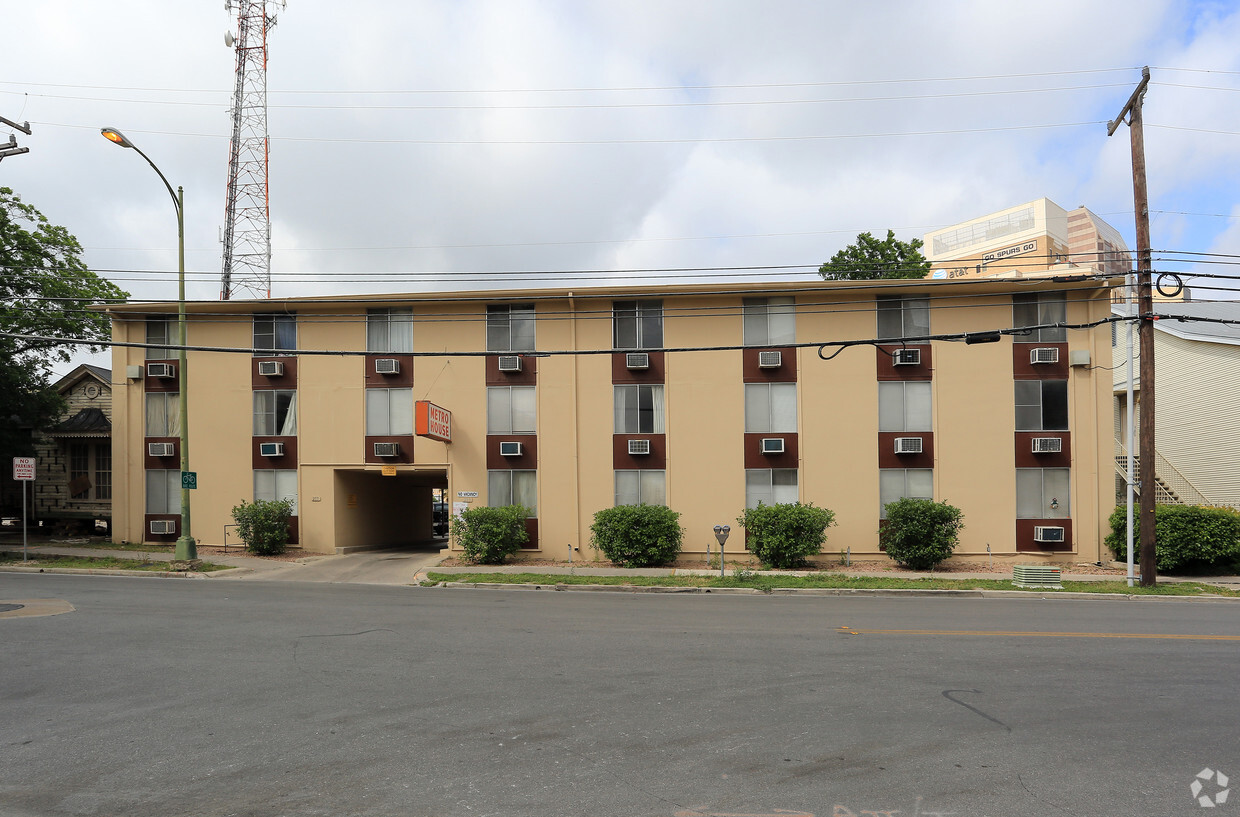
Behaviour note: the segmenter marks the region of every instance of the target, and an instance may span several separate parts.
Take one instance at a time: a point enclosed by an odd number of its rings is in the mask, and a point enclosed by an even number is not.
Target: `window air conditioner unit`
[[[390,442],[377,442],[373,444],[374,455],[377,457],[395,457],[399,455],[400,451],[400,447],[398,443]]]
[[[899,366],[902,365],[920,365],[921,361],[921,349],[898,349],[893,352],[893,365]]]
[[[895,437],[894,454],[919,454],[923,453],[923,439],[920,437]]]
[[[258,372],[259,376],[276,377],[283,376],[284,372],[284,364],[280,361],[258,361]]]
[[[1034,531],[1034,541],[1038,542],[1055,543],[1061,543],[1065,541],[1065,527],[1039,526],[1035,526]]]
[[[1031,364],[1054,364],[1059,362],[1059,349],[1054,347],[1039,347],[1031,350]]]
[[[152,520],[149,524],[149,530],[152,535],[168,535],[175,534],[176,521],[172,520]]]
[[[625,360],[626,368],[632,370],[644,370],[649,368],[650,363],[649,354],[642,352],[637,353],[627,353]]]
[[[260,444],[259,456],[268,457],[280,457],[284,456],[284,443],[280,442],[265,442]]]
[[[761,453],[764,455],[776,455],[785,453],[785,442],[783,438],[761,438]]]
[[[374,362],[375,373],[381,375],[395,375],[400,373],[400,361],[396,359],[376,359]]]
[[[1043,453],[1062,453],[1062,439],[1058,437],[1036,437],[1032,439],[1032,453],[1038,454]]]
[[[498,370],[502,372],[522,372],[522,362],[520,356],[512,355],[498,356]]]
[[[161,458],[166,457],[171,457],[175,455],[175,444],[168,442],[161,443],[148,443],[148,456],[155,457]]]
[[[760,351],[758,355],[758,364],[759,368],[780,368],[782,365],[782,351]]]
[[[515,457],[522,456],[523,452],[522,443],[515,441],[502,441],[499,443],[500,449],[500,456]]]
[[[631,455],[649,455],[651,452],[651,443],[649,439],[632,439],[627,442],[628,453]]]
[[[172,378],[176,375],[175,365],[166,363],[149,363],[147,366],[147,376],[154,378]]]

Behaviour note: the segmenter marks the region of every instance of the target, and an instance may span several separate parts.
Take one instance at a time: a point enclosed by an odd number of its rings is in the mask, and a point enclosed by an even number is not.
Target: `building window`
[[[487,307],[486,324],[487,350],[498,352],[512,351],[516,352],[535,350],[535,311],[532,303],[523,305],[493,305]]]
[[[906,382],[879,382],[879,432],[927,432],[932,430],[932,384],[927,381],[910,381]]]
[[[150,392],[145,394],[146,422],[146,437],[174,437],[180,435],[178,393],[172,392]]]
[[[72,443],[69,447],[69,481],[71,486],[76,480],[85,478],[87,481],[85,489],[73,494],[71,498],[76,499],[90,499],[90,493],[89,477],[90,473],[90,446],[85,443]]]
[[[614,426],[616,434],[663,434],[665,430],[664,385],[624,385],[614,387]]]
[[[296,516],[298,512],[298,493],[297,470],[254,470],[254,501],[272,501],[285,500],[290,503],[292,510],[292,515]]]
[[[663,317],[662,302],[657,300],[613,301],[613,346],[617,349],[660,349],[663,344]]]
[[[374,353],[389,353],[394,354],[409,353],[413,351],[412,308],[388,308],[367,310],[367,351]]]
[[[1066,297],[1064,293],[1030,293],[1013,295],[1013,324],[1015,328],[1066,323]],[[1066,329],[1062,327],[1031,330],[1029,334],[1013,335],[1013,342],[1030,342],[1053,343],[1066,342]]]
[[[530,518],[537,517],[537,497],[536,470],[493,470],[488,472],[488,506],[499,507],[510,505],[520,505],[528,509]]]
[[[147,317],[145,328],[145,342],[154,346],[145,349],[145,359],[150,360],[165,360],[178,357],[178,351],[165,347],[177,344],[178,325],[172,316]]]
[[[366,389],[366,436],[394,436],[413,435],[413,397],[411,387],[401,389]]]
[[[532,434],[536,432],[536,392],[534,386],[517,386],[513,387],[487,387],[487,434]]]
[[[110,443],[104,443],[95,446],[95,498],[101,500],[110,500],[112,496],[112,475],[111,470],[112,456]]]
[[[146,514],[179,514],[181,510],[181,472],[177,470],[146,470]]]
[[[296,390],[261,390],[253,392],[253,436],[295,436],[297,432],[296,411]]]
[[[747,346],[777,346],[795,343],[795,311],[794,298],[789,296],[766,298],[747,298],[743,300],[743,343]]]
[[[666,505],[665,470],[616,470],[615,475],[615,505]]]
[[[255,314],[253,325],[253,345],[256,355],[263,356],[296,351],[296,316],[291,314]]]
[[[761,504],[767,505],[796,503],[799,499],[798,482],[798,473],[796,469],[747,469],[745,473],[746,481],[746,509],[752,509]]]
[[[1046,469],[1016,469],[1017,518],[1030,519],[1054,519],[1070,517],[1069,468],[1048,468]]]
[[[1069,426],[1068,399],[1067,381],[1049,380],[1017,380],[1015,384],[1016,431],[1067,431]]]
[[[930,332],[929,303],[928,298],[885,298],[877,298],[877,339],[898,339],[928,336]]]
[[[933,469],[880,469],[880,519],[887,519],[886,505],[901,498],[933,499]]]
[[[795,383],[745,383],[745,431],[764,433],[795,433],[797,429],[797,388]]]

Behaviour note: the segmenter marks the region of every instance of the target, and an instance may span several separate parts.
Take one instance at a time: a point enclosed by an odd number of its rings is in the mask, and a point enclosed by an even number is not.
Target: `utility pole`
[[[1130,132],[1137,248],[1137,268],[1140,364],[1139,373],[1140,383],[1139,450],[1141,483],[1139,513],[1141,586],[1150,587],[1157,585],[1155,542],[1155,382],[1152,274],[1146,169],[1142,123],[1143,100],[1150,78],[1150,71],[1147,65],[1142,71],[1141,81],[1116,119],[1108,123],[1108,136],[1112,135],[1127,115]]]
[[[8,144],[0,144],[0,162],[6,157],[23,154],[29,152],[29,148],[25,147],[18,147],[16,136],[10,133]],[[32,131],[28,122],[21,124],[0,116],[0,124],[14,128],[21,131],[27,135],[31,135]]]

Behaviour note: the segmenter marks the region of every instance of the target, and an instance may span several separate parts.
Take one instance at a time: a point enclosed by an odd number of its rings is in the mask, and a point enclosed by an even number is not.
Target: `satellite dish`
[[[226,47],[232,48],[235,43],[235,39],[230,32],[225,32],[224,36],[224,40]]]

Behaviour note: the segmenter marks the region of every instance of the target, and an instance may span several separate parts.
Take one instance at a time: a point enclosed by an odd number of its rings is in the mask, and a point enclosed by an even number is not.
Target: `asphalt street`
[[[0,603],[40,603],[38,617],[0,612],[0,814],[16,817],[55,815],[678,815],[1017,815],[1221,815],[1240,810],[1240,794],[1206,812],[1196,797],[1217,798],[1225,786],[1196,776],[1208,768],[1240,780],[1240,605],[1224,602],[808,597],[544,592],[288,582],[222,582],[0,573]]]

